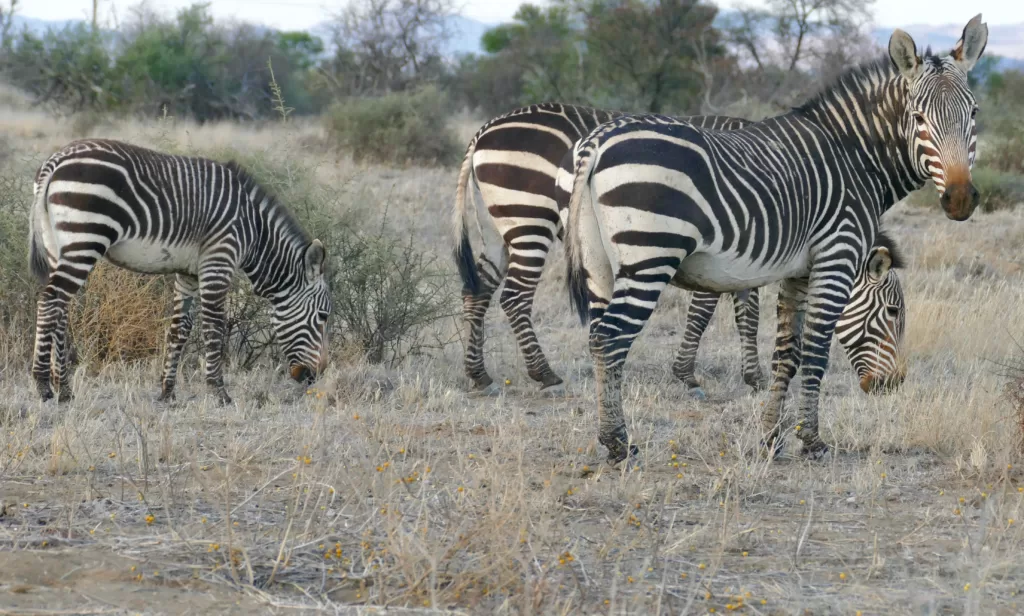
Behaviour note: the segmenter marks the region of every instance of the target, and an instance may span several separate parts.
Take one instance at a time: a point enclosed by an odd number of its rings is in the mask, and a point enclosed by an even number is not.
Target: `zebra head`
[[[926,53],[923,59],[917,55],[916,46],[910,35],[900,29],[894,32],[889,43],[889,57],[907,83],[907,107],[901,125],[909,143],[911,157],[921,178],[932,179],[939,193],[941,204],[948,218],[961,221],[970,217],[979,201],[979,194],[972,182],[971,170],[975,156],[976,137],[975,118],[978,108],[976,100],[968,85],[967,75],[981,56],[987,44],[988,30],[978,14],[966,25],[960,38],[948,56],[939,57]]]
[[[326,256],[324,245],[316,238],[301,252],[302,260],[301,274],[297,278],[292,292],[274,303],[273,321],[277,336],[288,363],[291,377],[297,381],[310,384],[327,368],[328,322],[332,309],[332,302],[325,273]]]
[[[906,321],[906,313],[903,291],[895,269],[903,266],[902,259],[892,240],[880,232],[864,268],[856,280],[849,302],[836,327],[836,335],[843,346],[859,378],[861,389],[867,393],[878,393],[892,391],[902,384],[906,374],[905,363],[901,350]]]

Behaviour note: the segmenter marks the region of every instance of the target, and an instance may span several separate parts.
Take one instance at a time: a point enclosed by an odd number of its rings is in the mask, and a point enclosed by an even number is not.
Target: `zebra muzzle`
[[[980,196],[979,192],[970,180],[948,185],[939,200],[948,218],[955,221],[964,221],[970,217],[980,201]]]

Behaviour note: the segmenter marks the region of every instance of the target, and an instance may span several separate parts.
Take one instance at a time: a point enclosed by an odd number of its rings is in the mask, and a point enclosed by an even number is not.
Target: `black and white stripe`
[[[172,399],[179,356],[193,324],[192,308],[199,298],[206,349],[206,381],[222,403],[231,401],[223,384],[224,331],[227,295],[233,274],[240,270],[251,280],[255,292],[271,302],[277,337],[296,380],[309,382],[326,367],[326,323],[332,308],[324,272],[325,252],[320,240],[311,240],[289,212],[237,165],[198,158],[168,155],[113,140],[82,140],[71,143],[50,157],[36,173],[31,221],[29,259],[32,272],[45,285],[38,302],[35,349],[32,372],[43,400],[53,397],[52,377],[59,383],[59,400],[70,399],[66,328],[69,300],[77,293],[100,257],[132,271],[153,274],[176,274],[174,311],[167,336],[167,355],[162,382],[161,399]]]
[[[600,439],[615,462],[626,458],[630,450],[622,409],[622,370],[627,354],[668,284],[708,291],[733,291],[781,280],[778,309],[779,330],[773,358],[773,381],[764,416],[768,447],[776,445],[785,393],[798,368],[801,372],[798,430],[806,454],[817,456],[828,450],[818,431],[819,392],[834,331],[878,233],[880,215],[931,177],[944,179],[940,201],[949,219],[965,220],[979,201],[970,180],[976,104],[966,76],[984,50],[988,32],[979,15],[969,23],[951,56],[919,58],[911,36],[897,30],[890,40],[889,57],[843,73],[833,86],[792,112],[731,131],[710,131],[664,116],[632,116],[613,120],[597,128],[574,148],[574,181],[569,204],[566,245],[571,296],[584,321],[589,321],[599,399]]]
[[[546,103],[518,109],[485,123],[470,142],[460,175],[455,208],[455,230],[460,248],[457,254],[464,283],[463,296],[464,318],[469,333],[465,357],[465,371],[478,390],[494,386],[485,368],[483,354],[484,316],[496,288],[506,282],[499,302],[510,320],[530,376],[545,388],[558,387],[563,381],[550,367],[537,338],[531,318],[533,299],[550,249],[556,237],[561,238],[563,228],[556,205],[571,186],[571,146],[600,123],[623,115],[618,112],[554,103]],[[695,361],[700,341],[721,296],[717,293],[695,291],[689,305],[682,342],[673,366],[673,374],[689,386],[694,397],[703,398],[704,393],[695,377]],[[758,357],[759,292],[756,288],[734,294],[735,318],[741,341],[743,381],[758,390],[768,385]],[[721,116],[696,116],[683,119],[708,130],[731,130],[751,123],[746,120]],[[474,179],[483,201],[479,209],[468,202]],[[852,330],[876,315],[860,310],[861,319],[848,321]],[[874,298],[859,298],[858,305],[878,305]],[[869,293],[875,289],[870,285],[857,286],[857,293]],[[871,366],[864,361],[857,371],[871,372]],[[888,374],[890,383],[898,380],[895,373]]]

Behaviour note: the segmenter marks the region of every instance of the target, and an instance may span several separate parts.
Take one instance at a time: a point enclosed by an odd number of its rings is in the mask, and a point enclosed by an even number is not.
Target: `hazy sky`
[[[928,24],[966,23],[975,13],[982,12],[986,22],[993,25],[1020,23],[1024,22],[1024,0],[973,0],[967,4],[961,0],[875,0],[876,23],[881,26]],[[274,26],[283,29],[298,29],[308,27],[330,17],[339,7],[344,5],[344,0],[212,0],[211,7],[215,17],[233,17]],[[21,13],[26,16],[48,19],[87,18],[91,12],[92,0],[21,0]],[[509,19],[519,4],[519,0],[463,0],[463,15],[487,22],[498,22]],[[130,7],[138,4],[138,0],[99,0],[101,20],[108,23],[113,12],[124,17]],[[150,0],[149,5],[172,14],[176,9],[192,4],[192,0]],[[719,5],[728,7],[763,4],[763,0],[720,0]]]

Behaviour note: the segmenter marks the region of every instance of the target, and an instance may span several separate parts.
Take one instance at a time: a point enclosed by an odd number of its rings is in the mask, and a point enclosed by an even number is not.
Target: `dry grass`
[[[271,370],[227,373],[235,405],[218,409],[206,394],[198,367],[183,370],[177,405],[156,405],[159,362],[111,365],[94,375],[83,367],[74,374],[75,402],[63,407],[38,403],[22,358],[6,358],[0,378],[0,541],[0,607],[14,612],[233,611],[351,610],[388,605],[398,612],[523,613],[797,613],[1020,613],[1017,593],[1024,589],[1024,499],[1015,408],[1005,400],[1002,364],[1016,353],[1022,318],[1024,211],[977,215],[970,223],[950,223],[939,212],[899,206],[888,217],[912,264],[903,277],[909,304],[910,375],[901,391],[885,398],[861,395],[847,362],[837,354],[822,397],[822,431],[839,452],[821,465],[790,459],[770,464],[755,454],[761,394],[750,395],[741,383],[737,338],[729,313],[717,315],[698,362],[711,401],[694,403],[669,374],[688,295],[672,290],[630,357],[625,393],[628,422],[645,455],[642,471],[610,472],[596,443],[595,399],[585,331],[575,325],[564,298],[559,255],[543,284],[536,312],[540,338],[569,389],[566,398],[543,398],[529,381],[502,313],[491,310],[487,356],[493,375],[513,381],[498,398],[466,395],[458,342],[389,370],[343,359],[308,393]],[[447,213],[455,177],[453,171],[361,167],[344,158],[320,160],[318,180],[350,194],[372,219],[387,202],[390,220],[415,231],[422,248],[448,258]],[[317,127],[246,129],[231,125],[146,127],[130,122],[97,130],[143,143],[274,152],[290,146],[295,156],[320,157]],[[6,133],[23,156],[44,156],[68,138],[70,126],[27,117],[20,129]],[[767,299],[760,342],[766,363],[775,321]]]

